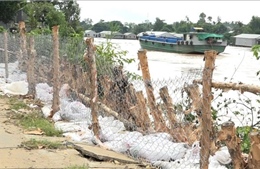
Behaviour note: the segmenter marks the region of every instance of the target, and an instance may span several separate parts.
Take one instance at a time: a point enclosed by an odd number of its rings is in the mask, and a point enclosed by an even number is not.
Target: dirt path
[[[109,162],[102,162],[92,161],[89,159],[83,157],[79,152],[72,148],[71,149],[53,150],[43,149],[27,150],[18,146],[21,145],[21,142],[28,140],[32,138],[42,139],[46,139],[58,141],[64,141],[69,139],[67,138],[61,137],[52,137],[36,136],[23,134],[23,129],[9,122],[9,119],[7,118],[8,108],[9,107],[7,99],[1,95],[0,100],[0,169],[5,168],[9,169],[30,168],[68,168],[75,169],[84,166],[89,166],[88,168],[102,169],[109,168],[142,168],[137,165],[131,164],[117,164]],[[99,149],[100,153],[101,152],[106,150]]]

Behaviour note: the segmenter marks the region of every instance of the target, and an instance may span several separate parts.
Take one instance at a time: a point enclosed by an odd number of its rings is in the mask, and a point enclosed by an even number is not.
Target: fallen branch
[[[222,89],[226,91],[229,90],[238,90],[242,93],[246,91],[246,92],[250,92],[255,94],[259,94],[260,92],[260,86],[255,85],[251,85],[240,83],[228,83],[216,82],[212,82],[211,85],[212,87]],[[195,83],[202,84],[202,80],[194,80],[193,83]]]

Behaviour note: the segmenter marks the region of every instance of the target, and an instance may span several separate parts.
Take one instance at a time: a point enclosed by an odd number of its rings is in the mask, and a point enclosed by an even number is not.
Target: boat
[[[209,50],[213,50],[217,51],[217,54],[224,52],[225,49],[227,45],[227,41],[223,40],[223,35],[219,34],[204,32],[203,28],[195,27],[190,32],[184,33],[183,32],[182,37],[178,36],[174,36],[176,35],[170,33],[164,32],[156,33],[158,32],[145,32],[141,34],[138,38],[141,48],[148,50],[156,51],[169,52],[175,53],[196,54],[204,54],[205,51]]]

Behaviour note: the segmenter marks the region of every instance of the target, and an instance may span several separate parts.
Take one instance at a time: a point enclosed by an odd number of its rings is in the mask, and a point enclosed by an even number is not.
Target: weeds
[[[44,132],[45,135],[48,136],[60,136],[62,135],[62,131],[56,130],[52,122],[45,118],[40,111],[36,110],[30,110],[30,109],[27,105],[27,104],[17,98],[13,97],[9,99],[10,109],[18,111],[13,114],[12,118],[17,120],[18,124],[22,126],[25,129],[30,130],[39,129]],[[20,108],[21,109],[28,109],[28,112],[19,113]]]
[[[56,129],[55,129],[54,125],[49,120],[45,118],[38,112],[32,112],[32,113],[24,115],[21,115],[21,118],[19,120],[20,125],[24,127],[24,128],[29,130],[32,129],[38,129],[38,128],[42,130],[46,136],[61,136],[63,132]]]
[[[21,143],[21,147],[23,147],[27,149],[62,149],[67,148],[60,142],[53,142],[45,140],[41,140],[31,139],[29,141],[25,141]]]
[[[29,107],[26,105],[27,104],[15,97],[11,97],[13,98],[9,98],[10,109],[18,110],[21,109],[25,109]]]

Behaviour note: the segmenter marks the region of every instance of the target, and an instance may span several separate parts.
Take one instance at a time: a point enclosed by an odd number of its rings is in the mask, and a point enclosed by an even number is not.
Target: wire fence
[[[212,51],[205,52],[205,66],[203,70],[192,71],[179,77],[165,80],[158,80],[150,78],[149,67],[145,50],[138,50],[138,56],[142,77],[137,78],[125,71],[123,66],[114,62],[110,57],[100,56],[92,39],[87,39],[85,44],[83,40],[76,38],[64,38],[58,37],[57,31],[53,30],[53,35],[27,35],[22,33],[18,35],[5,33],[0,35],[0,52],[1,83],[10,83],[25,80],[28,84],[28,94],[44,102],[44,107],[50,110],[46,116],[52,117],[57,128],[63,130],[65,136],[70,136],[75,140],[99,145],[104,148],[126,154],[141,161],[147,161],[156,166],[167,169],[182,168],[255,168],[259,167],[259,106],[258,100],[259,87],[241,84],[212,83],[212,75],[216,53]],[[103,55],[117,56],[121,54],[110,48],[109,52],[103,49]],[[225,89],[233,89],[232,94],[226,94]],[[246,132],[243,128],[248,126],[252,128]]]

